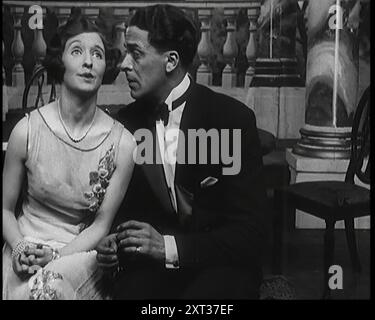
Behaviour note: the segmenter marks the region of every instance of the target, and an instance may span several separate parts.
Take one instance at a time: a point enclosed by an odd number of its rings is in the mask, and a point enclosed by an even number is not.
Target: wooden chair
[[[279,212],[274,220],[273,253],[273,272],[280,274],[282,270],[282,259],[283,221],[287,215],[295,215],[295,208],[325,220],[326,227],[324,239],[324,288],[323,298],[329,298],[330,290],[328,286],[329,268],[333,263],[334,253],[334,228],[337,221],[344,220],[346,236],[354,272],[359,273],[361,269],[360,261],[358,256],[354,226],[354,218],[370,215],[370,193],[369,189],[355,184],[354,179],[356,175],[363,184],[370,184],[370,88],[368,87],[363,94],[358,105],[353,121],[351,137],[351,156],[344,181],[318,181],[297,183],[275,190],[275,210]]]
[[[26,86],[23,94],[22,105],[22,110],[26,111],[27,109],[32,108],[34,109],[47,103],[43,95],[43,86],[47,78],[47,72],[44,66],[39,66],[34,71]],[[37,93],[35,101],[32,105],[29,101],[29,95],[31,87],[36,81],[37,85]],[[55,83],[56,82],[52,81],[48,103],[53,102],[56,98],[56,90]]]
[[[26,112],[29,112],[37,107],[53,101],[56,99],[56,87],[54,82],[51,83],[51,86],[48,101],[46,96],[44,96],[46,92],[45,87],[46,87],[47,71],[43,66],[38,66],[34,71],[31,77],[27,83],[23,92],[22,103],[22,107],[18,109],[13,109],[8,111],[7,115],[6,120],[3,124],[3,142],[8,142],[10,134],[12,130],[18,121],[24,116]],[[36,95],[31,95],[32,87],[36,83],[37,88]],[[34,102],[31,98],[35,98]]]

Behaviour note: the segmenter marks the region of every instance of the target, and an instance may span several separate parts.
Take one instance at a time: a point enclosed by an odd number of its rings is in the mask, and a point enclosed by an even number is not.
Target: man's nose
[[[127,52],[121,64],[120,69],[122,71],[127,71],[132,69],[133,68],[131,60],[131,55],[128,53]]]

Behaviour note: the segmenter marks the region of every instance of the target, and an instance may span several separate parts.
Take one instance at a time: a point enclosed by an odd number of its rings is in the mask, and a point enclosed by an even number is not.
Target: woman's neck
[[[61,95],[59,105],[61,114],[65,122],[71,127],[81,127],[91,122],[93,117],[95,113],[96,104],[97,100],[97,94],[87,97],[77,95],[68,90],[63,84],[61,90]]]

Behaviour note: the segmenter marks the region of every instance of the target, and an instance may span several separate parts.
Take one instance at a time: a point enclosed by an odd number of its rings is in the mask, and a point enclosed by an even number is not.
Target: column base
[[[322,127],[307,125],[300,130],[301,138],[293,149],[293,153],[308,157],[328,159],[346,159],[350,158],[351,148],[351,128],[349,127],[338,128],[328,127]]]
[[[331,180],[344,181],[347,168],[349,163],[349,159],[328,159],[307,157],[293,153],[291,149],[286,149],[286,158],[291,174],[291,179],[290,184],[302,182],[323,180],[324,181]],[[325,224],[324,220],[313,216],[300,210],[296,210],[296,229],[325,229]],[[370,229],[370,217],[355,218],[355,229]],[[344,228],[343,220],[336,223],[336,229],[340,229]],[[359,183],[355,182],[359,185],[362,185]],[[362,184],[364,186],[369,187],[367,186]]]

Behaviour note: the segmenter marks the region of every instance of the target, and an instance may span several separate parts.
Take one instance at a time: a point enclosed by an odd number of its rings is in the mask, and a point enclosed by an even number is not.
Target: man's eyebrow
[[[139,50],[143,50],[143,48],[139,45],[136,43],[125,43],[125,47],[131,50],[137,49]]]

